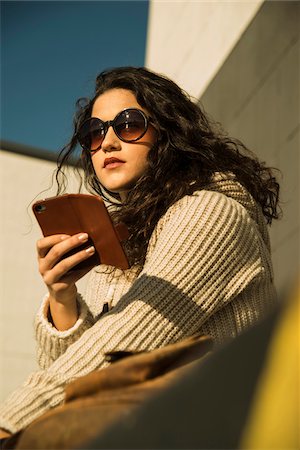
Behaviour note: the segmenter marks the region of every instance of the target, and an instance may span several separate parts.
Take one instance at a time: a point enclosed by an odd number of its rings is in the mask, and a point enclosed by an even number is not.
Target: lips
[[[124,163],[124,161],[114,157],[110,158],[106,158],[104,161],[104,163],[103,167],[105,168],[107,166],[111,165],[116,164],[116,167],[119,163],[120,164]]]

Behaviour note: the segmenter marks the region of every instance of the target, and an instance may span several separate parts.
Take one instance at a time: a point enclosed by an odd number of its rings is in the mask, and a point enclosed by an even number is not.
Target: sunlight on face
[[[156,133],[154,128],[150,125],[142,138],[134,142],[128,143],[122,141],[115,133],[112,127],[109,128],[100,149],[92,154],[92,162],[97,176],[102,185],[110,191],[119,193],[122,199],[126,198],[126,193],[130,190],[145,171],[148,165],[147,156],[156,139]],[[147,111],[139,105],[134,94],[131,91],[117,88],[107,91],[99,96],[95,102],[92,111],[92,117],[97,117],[104,121],[113,120],[119,112],[127,108],[136,108],[141,110],[149,117]]]

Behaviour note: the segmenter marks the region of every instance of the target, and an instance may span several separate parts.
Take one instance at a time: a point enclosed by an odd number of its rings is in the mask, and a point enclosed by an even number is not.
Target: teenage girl
[[[106,366],[105,353],[114,350],[148,351],[180,340],[194,332],[212,336],[217,345],[237,335],[262,317],[275,301],[275,296],[267,224],[279,217],[277,208],[279,187],[271,171],[256,159],[240,142],[229,137],[210,121],[199,105],[194,103],[173,81],[143,68],[124,67],[101,73],[97,78],[95,93],[92,99],[78,102],[73,137],[60,155],[57,174],[59,193],[63,190],[65,164],[76,155],[78,143],[82,150],[79,160],[83,168],[85,184],[91,193],[101,196],[114,207],[112,221],[125,223],[130,231],[125,250],[132,267],[124,271],[101,264],[91,271],[87,292],[83,298],[77,291],[76,283],[86,272],[70,271],[75,265],[91,256],[95,250],[90,247],[62,260],[61,256],[89,239],[85,232],[72,236],[60,234],[40,239],[37,244],[39,268],[48,292],[42,302],[35,324],[40,370],[30,375],[26,382],[10,396],[1,408],[0,423],[3,437],[22,429],[47,410],[62,403],[64,399],[64,388],[70,380]]]

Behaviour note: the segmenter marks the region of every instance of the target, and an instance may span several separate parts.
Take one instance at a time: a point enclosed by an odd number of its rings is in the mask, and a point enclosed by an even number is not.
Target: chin
[[[105,188],[106,189],[111,192],[114,193],[122,195],[122,193],[126,193],[130,190],[135,186],[136,180],[128,182],[127,183],[117,184],[101,183]]]

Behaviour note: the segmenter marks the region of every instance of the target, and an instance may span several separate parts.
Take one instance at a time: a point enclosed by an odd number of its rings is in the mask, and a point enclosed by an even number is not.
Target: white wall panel
[[[244,1],[162,1],[152,0],[150,4],[149,13],[148,34],[146,54],[146,66],[153,70],[167,75],[193,96],[198,97],[203,93],[210,81],[219,69],[249,23],[255,15],[263,2],[263,0]]]
[[[36,368],[35,355],[35,343],[33,329],[34,316],[46,289],[38,272],[35,247],[37,239],[41,238],[41,233],[31,212],[31,204],[35,197],[41,198],[48,197],[55,194],[55,189],[49,189],[51,178],[55,167],[54,163],[1,150],[0,155],[1,178],[0,215],[1,232],[0,243],[0,272],[1,276],[0,287],[0,401],[6,397],[8,393],[19,385],[32,370]],[[70,191],[76,191],[76,181],[71,181]],[[85,279],[79,285],[82,292],[85,288]]]

